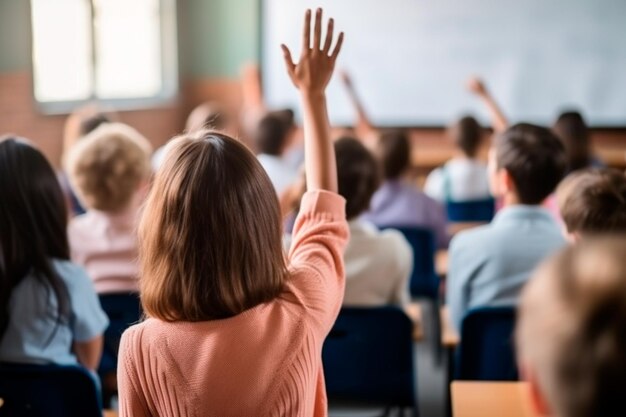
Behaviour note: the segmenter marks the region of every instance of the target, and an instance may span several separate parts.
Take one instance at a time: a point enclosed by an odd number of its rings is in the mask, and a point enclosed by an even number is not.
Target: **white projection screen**
[[[480,102],[464,89],[466,81],[472,74],[482,77],[511,120],[549,124],[561,110],[574,108],[582,111],[592,125],[599,127],[626,126],[626,0],[262,0],[262,70],[265,95],[271,107],[298,107],[297,96],[286,75],[279,44],[286,43],[296,58],[299,54],[303,11],[307,8],[324,7],[326,15],[336,18],[336,28],[346,32],[346,41],[337,67],[350,73],[368,112],[375,123],[382,126],[443,126],[462,114],[471,113],[487,124],[487,115]],[[355,114],[336,75],[328,91],[331,120],[338,125],[351,125]]]

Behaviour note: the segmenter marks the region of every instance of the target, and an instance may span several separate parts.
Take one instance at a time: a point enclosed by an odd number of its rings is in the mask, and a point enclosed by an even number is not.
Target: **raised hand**
[[[334,22],[332,18],[328,21],[326,37],[323,44],[321,39],[322,25],[322,9],[317,9],[315,16],[312,46],[310,41],[311,31],[311,10],[307,10],[305,14],[302,41],[302,52],[298,63],[294,64],[290,50],[285,44],[281,45],[288,73],[294,85],[303,93],[323,93],[330,80],[334,70],[336,61],[342,46],[344,35],[342,31],[339,35],[335,46],[331,53],[331,47],[333,42]]]
[[[468,90],[477,95],[482,96],[487,95],[487,89],[485,85],[481,79],[477,77],[473,77],[468,80],[467,85]]]

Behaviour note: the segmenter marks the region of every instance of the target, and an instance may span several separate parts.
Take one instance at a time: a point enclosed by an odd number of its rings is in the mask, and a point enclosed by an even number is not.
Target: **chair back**
[[[322,354],[327,393],[330,402],[393,407],[416,407],[415,386],[415,375],[412,333],[412,322],[400,308],[390,307],[352,308],[346,307],[342,309],[333,328],[325,341]]]
[[[138,293],[115,293],[113,294],[103,294],[99,296],[100,303],[102,308],[107,315],[110,323],[104,335],[104,346],[103,353],[99,369],[100,375],[116,370],[117,366],[117,357],[122,333],[129,327],[139,321],[142,315],[142,310]]]
[[[0,364],[0,398],[2,402],[0,409],[0,417],[18,416],[25,417],[102,417],[100,398],[94,377],[82,367],[76,366],[6,364]]]
[[[513,335],[515,324],[515,307],[506,307],[487,307],[474,309],[468,312],[462,322],[461,337],[461,342],[458,349],[455,366],[455,379],[460,380],[489,381],[518,381],[518,372],[515,353]]]
[[[404,236],[411,246],[413,251],[413,270],[410,279],[410,292],[413,297],[420,297],[434,300],[438,299],[440,281],[435,271],[435,239],[433,231],[429,229],[416,227],[388,226],[384,229],[394,229],[400,231]]]
[[[448,220],[451,222],[490,222],[493,218],[495,214],[495,201],[492,197],[488,199],[462,202],[448,201],[446,205]]]

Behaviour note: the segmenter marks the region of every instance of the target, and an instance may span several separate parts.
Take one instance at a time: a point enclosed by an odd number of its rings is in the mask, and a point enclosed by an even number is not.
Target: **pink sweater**
[[[133,292],[138,291],[137,237],[136,230],[137,210],[131,210],[118,214],[111,214],[90,209],[87,213],[76,217],[69,223],[68,232],[72,261],[84,267],[94,284],[97,293]]]
[[[178,417],[327,416],[327,405],[321,358],[322,345],[338,314],[344,293],[343,251],[348,239],[348,229],[345,217],[345,200],[336,194],[321,191],[308,193],[303,197],[301,211],[296,223],[289,258],[291,274],[285,285],[284,292],[273,301],[260,305],[228,319],[202,322],[165,322],[150,318],[123,333],[119,355],[118,374],[120,417],[133,416]]]

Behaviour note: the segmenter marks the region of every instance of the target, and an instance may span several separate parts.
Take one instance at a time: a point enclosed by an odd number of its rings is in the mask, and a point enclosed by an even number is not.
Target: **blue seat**
[[[117,367],[117,358],[121,336],[124,331],[130,326],[140,320],[142,312],[139,295],[135,293],[115,293],[111,294],[103,294],[99,296],[100,303],[102,308],[109,318],[110,323],[104,335],[104,347],[102,357],[98,372],[101,376],[108,372],[115,371]]]
[[[401,309],[389,306],[372,308],[343,308],[323,346],[322,356],[328,397],[331,404],[344,404],[409,408],[417,415],[415,369],[412,334],[414,325]]]
[[[451,222],[490,222],[493,218],[495,214],[495,200],[491,198],[488,199],[462,202],[447,201],[446,205],[448,220]]]
[[[395,229],[402,233],[413,249],[413,269],[410,281],[410,292],[413,297],[421,297],[433,300],[438,300],[439,296],[439,278],[435,271],[435,253],[436,247],[434,234],[432,230],[424,228],[396,226],[391,225],[383,227],[386,229]]]
[[[83,368],[76,366],[5,364],[4,364],[0,364],[0,398],[4,402],[0,409],[0,417],[18,416],[29,417],[102,417],[100,400],[95,381],[91,375]]]
[[[461,342],[457,351],[455,367],[455,379],[460,380],[489,381],[518,381],[518,372],[514,347],[513,335],[516,315],[514,307],[485,307],[470,310],[463,320],[461,328]]]

